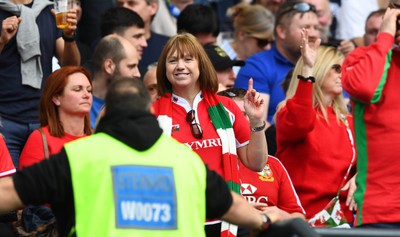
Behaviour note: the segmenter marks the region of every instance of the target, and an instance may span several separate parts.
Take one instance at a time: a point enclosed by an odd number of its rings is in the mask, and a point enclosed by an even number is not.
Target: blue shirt
[[[262,93],[269,94],[270,98],[267,114],[267,119],[269,123],[274,124],[273,119],[278,103],[285,99],[285,94],[281,85],[282,82],[290,69],[294,68],[294,65],[281,55],[277,50],[275,44],[270,50],[266,50],[255,54],[247,59],[245,64],[239,71],[234,87],[237,88],[242,88],[247,90],[248,86],[248,82],[250,78],[253,78],[253,88]]]
[[[105,103],[105,101],[104,100],[99,98],[95,96],[93,96],[93,100],[92,105],[90,112],[91,127],[94,128],[96,124],[97,119]]]

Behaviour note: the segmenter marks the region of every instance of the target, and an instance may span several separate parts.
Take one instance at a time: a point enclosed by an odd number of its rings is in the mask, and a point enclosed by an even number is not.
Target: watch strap
[[[271,219],[265,214],[263,213],[261,214],[263,219],[263,224],[260,226],[259,231],[263,231],[269,228],[269,227],[271,223]]]
[[[75,40],[75,34],[71,37],[65,35],[63,31],[62,33],[62,37],[65,42],[74,42]]]
[[[256,127],[251,127],[251,131],[254,132],[258,132],[264,130],[266,126],[266,122],[264,121],[263,120],[263,125]]]

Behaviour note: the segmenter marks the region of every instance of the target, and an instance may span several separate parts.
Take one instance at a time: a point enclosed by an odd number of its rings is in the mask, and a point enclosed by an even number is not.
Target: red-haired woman
[[[47,80],[40,99],[40,118],[41,128],[33,132],[28,139],[24,147],[20,157],[19,168],[27,167],[46,158],[43,139],[40,129],[44,132],[49,155],[54,154],[59,152],[65,143],[84,137],[92,133],[89,115],[92,103],[92,83],[89,71],[83,67],[77,66],[67,66],[59,69],[51,74]]]

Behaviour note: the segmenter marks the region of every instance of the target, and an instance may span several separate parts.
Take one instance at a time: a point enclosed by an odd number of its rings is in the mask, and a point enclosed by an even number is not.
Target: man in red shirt
[[[358,172],[356,180],[357,188],[354,197],[358,207],[357,216],[355,225],[360,226],[388,228],[400,228],[400,178],[398,174],[400,146],[400,82],[399,78],[400,72],[400,50],[398,46],[400,42],[399,28],[396,31],[396,23],[400,14],[400,0],[391,0],[391,4],[394,9],[387,9],[383,19],[377,41],[366,47],[360,47],[349,54],[343,64],[343,87],[350,94],[353,103],[354,125],[358,155]]]

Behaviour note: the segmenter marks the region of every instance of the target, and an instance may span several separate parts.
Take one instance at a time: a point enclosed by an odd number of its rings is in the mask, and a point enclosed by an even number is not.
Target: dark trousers
[[[21,123],[10,120],[4,118],[0,118],[0,132],[4,136],[7,147],[9,151],[14,164],[15,168],[18,169],[19,163],[19,157],[26,142],[30,134],[36,129],[40,128],[40,123]]]

